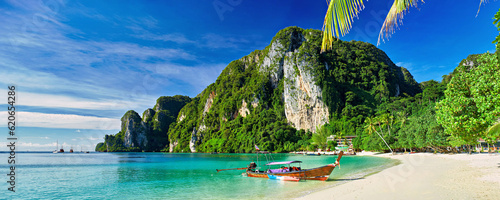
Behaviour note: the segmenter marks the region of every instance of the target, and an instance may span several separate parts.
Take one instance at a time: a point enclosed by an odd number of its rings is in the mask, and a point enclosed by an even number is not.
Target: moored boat
[[[278,165],[290,165],[287,167],[276,169],[270,169],[263,171],[252,168],[252,163],[246,172],[248,177],[265,178],[269,178],[268,174],[269,175],[287,177],[294,177],[299,179],[310,180],[315,180],[326,181],[329,177],[335,167],[339,165],[337,161],[336,163],[310,169],[302,169],[299,167],[291,167],[290,164],[299,163],[303,163],[300,161],[287,161],[285,162],[273,162],[266,164],[267,166]],[[339,160],[341,156],[339,154]]]
[[[339,162],[343,154],[341,150],[335,163],[322,166],[316,168],[306,169],[302,169],[300,166],[301,161],[270,162],[265,165],[269,168],[265,170],[260,170],[255,162],[251,162],[246,168],[242,168],[222,169],[221,170],[217,169],[217,172],[221,171],[232,170],[242,170],[246,169],[246,177],[266,178],[281,179],[278,177],[285,177],[290,180],[294,179],[305,180],[315,180],[326,181],[329,177],[335,167],[339,165]],[[282,166],[281,168],[275,169],[271,169],[271,166]],[[299,167],[293,166],[291,164],[299,164]],[[289,167],[284,167],[285,164]]]
[[[56,145],[56,150],[53,151],[53,153],[58,153],[58,149],[57,151],[58,145],[58,139]]]

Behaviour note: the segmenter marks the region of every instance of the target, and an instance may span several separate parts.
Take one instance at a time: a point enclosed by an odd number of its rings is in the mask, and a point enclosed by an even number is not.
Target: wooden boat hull
[[[297,182],[300,181],[300,178],[289,176],[279,176],[268,174],[269,179],[279,180],[284,181],[293,181]]]
[[[283,172],[279,173],[278,173],[256,172],[248,170],[246,172],[248,177],[266,178],[270,178],[267,175],[296,177],[300,179],[311,180],[315,180],[326,181],[335,167],[335,165],[331,164],[328,165],[316,168],[300,170],[300,171]]]

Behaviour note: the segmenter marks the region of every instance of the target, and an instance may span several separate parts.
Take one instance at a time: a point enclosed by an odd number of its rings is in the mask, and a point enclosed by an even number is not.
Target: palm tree
[[[327,145],[327,137],[330,136],[330,132],[327,127],[327,125],[323,125],[323,126],[317,128],[316,134],[313,134],[312,136],[313,142],[315,142],[322,150],[326,149]]]
[[[495,148],[495,144],[500,136],[500,122],[498,122],[496,123],[487,129],[486,134],[486,140],[489,146],[490,142],[491,143],[493,144],[493,148]],[[490,153],[490,149],[488,145],[488,153],[489,151]]]
[[[382,139],[389,149],[390,149],[391,153],[393,153],[393,151],[385,140],[377,130],[375,125],[378,124],[380,129],[380,127],[381,121],[374,118],[367,117],[365,120],[365,125],[366,123],[365,130],[367,130],[370,135],[374,132],[378,134],[378,136]]]
[[[349,32],[354,17],[357,17],[358,13],[364,8],[363,0],[327,0],[328,4],[328,9],[324,19],[323,30],[322,48],[321,52],[331,49],[334,37],[339,38],[339,33],[343,36]],[[406,11],[412,6],[417,7],[417,2],[420,0],[395,0],[388,13],[380,31],[377,43],[379,46],[381,38],[384,42],[384,32],[387,39],[395,30],[398,26],[398,21],[401,22]],[[480,0],[479,6],[486,1],[487,0]],[[419,1],[425,2],[423,0]]]
[[[399,111],[401,112],[397,112],[396,115],[396,122],[399,122],[401,126],[402,127],[405,123],[406,125],[406,123],[408,119],[407,120],[407,115],[405,111]]]
[[[384,114],[380,116],[380,123],[382,123],[384,127],[385,126],[386,126],[388,131],[389,136],[390,136],[392,131],[391,130],[392,127],[395,122],[394,120],[394,116],[391,114],[387,114],[389,113],[385,114]]]

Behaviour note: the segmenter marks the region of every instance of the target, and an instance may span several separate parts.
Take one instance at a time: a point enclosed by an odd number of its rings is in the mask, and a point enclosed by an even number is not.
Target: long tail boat
[[[297,178],[303,180],[315,180],[326,181],[329,177],[335,167],[339,165],[339,161],[343,154],[343,152],[341,151],[335,163],[315,168],[309,169],[302,169],[299,167],[292,167],[289,165],[296,163],[302,163],[302,161],[295,161],[275,162],[271,162],[265,165],[269,166],[282,165],[288,165],[288,167],[277,169],[270,169],[263,171],[256,169],[256,163],[251,163],[247,169],[246,173],[248,177],[269,178],[268,175],[285,177],[292,177]]]
[[[246,175],[249,177],[265,178],[269,178],[284,177],[288,179],[311,180],[315,180],[326,181],[329,177],[335,167],[339,165],[339,162],[343,154],[341,150],[335,163],[315,168],[309,169],[303,169],[299,166],[300,167],[291,166],[291,164],[302,163],[302,161],[293,161],[275,162],[271,162],[267,163],[268,169],[264,171],[258,169],[255,162],[251,162],[248,167],[227,169],[216,169],[217,172],[221,171],[232,170],[246,170]],[[284,167],[277,169],[269,169],[273,166],[279,166],[288,165],[288,167]]]

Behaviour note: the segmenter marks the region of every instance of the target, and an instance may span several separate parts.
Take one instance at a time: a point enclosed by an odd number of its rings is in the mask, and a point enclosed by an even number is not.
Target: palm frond
[[[398,26],[398,20],[400,24],[401,23],[405,13],[411,6],[417,7],[417,3],[419,0],[394,0],[394,2],[391,8],[388,13],[380,31],[377,43],[378,46],[380,44],[380,40],[384,41],[384,31],[385,33],[385,37],[388,38],[395,30]],[[425,3],[423,0],[420,0],[421,1]],[[485,0],[480,0],[483,1]]]
[[[339,33],[343,36],[350,30],[352,21],[355,16],[356,18],[358,14],[364,7],[363,0],[327,0],[328,5],[328,9],[324,19],[323,30],[322,47],[321,52],[331,49],[334,37],[339,38]]]
[[[487,136],[493,136],[500,137],[500,122],[497,122],[497,123],[487,129]]]
[[[481,6],[482,4],[487,2],[487,0],[480,0],[480,2],[476,16],[477,17],[480,11]]]

